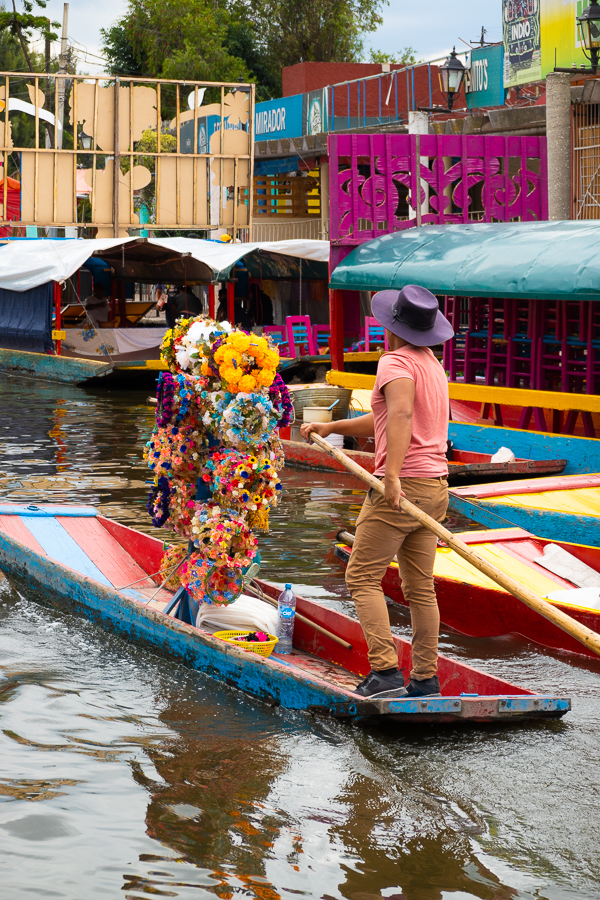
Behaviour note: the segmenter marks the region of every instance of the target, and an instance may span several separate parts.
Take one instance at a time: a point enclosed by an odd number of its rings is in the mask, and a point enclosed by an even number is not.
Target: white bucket
[[[332,433],[327,437],[323,439],[332,446],[343,450],[344,435],[337,433]]]
[[[303,423],[330,423],[332,420],[332,411],[324,407],[304,407],[303,412]]]

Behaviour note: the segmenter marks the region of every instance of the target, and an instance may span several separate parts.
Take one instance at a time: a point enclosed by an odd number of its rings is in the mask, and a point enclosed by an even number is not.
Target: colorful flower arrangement
[[[216,566],[210,561],[197,554],[192,554],[181,568],[180,580],[183,585],[197,602],[218,605],[228,605],[237,599],[243,588],[243,574],[239,568],[222,567]]]
[[[203,480],[210,485],[213,500],[239,512],[245,519],[250,527],[267,531],[269,526],[268,519],[270,509],[277,505],[281,486],[277,473],[269,460],[265,458],[230,450],[212,454],[207,461],[202,474]]]
[[[287,427],[291,424],[293,415],[294,409],[289,390],[285,384],[281,376],[277,373],[269,391],[269,398],[280,417],[277,423],[277,428]]]
[[[290,423],[292,410],[290,395],[277,370],[280,354],[269,338],[234,329],[230,324],[199,316],[192,319],[181,319],[166,333],[160,350],[169,370],[160,375],[157,394],[156,428],[146,446],[145,456],[154,481],[147,507],[154,525],[168,527],[189,541],[188,557],[179,570],[177,577],[198,602],[231,603],[240,594],[243,570],[249,566],[257,553],[257,540],[251,529],[268,530],[269,511],[276,506],[282,490],[277,472],[283,465],[283,450],[275,429]],[[163,569],[168,574],[170,560],[181,562],[181,548],[171,549],[164,554]]]

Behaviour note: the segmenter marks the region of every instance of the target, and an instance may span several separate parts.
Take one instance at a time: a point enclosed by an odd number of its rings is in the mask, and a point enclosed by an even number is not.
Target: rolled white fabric
[[[209,625],[218,629],[229,630],[259,630],[275,635],[277,630],[278,613],[276,609],[263,601],[257,598],[242,594],[235,602],[227,606],[220,606],[204,603],[200,605],[196,621],[198,627]]]

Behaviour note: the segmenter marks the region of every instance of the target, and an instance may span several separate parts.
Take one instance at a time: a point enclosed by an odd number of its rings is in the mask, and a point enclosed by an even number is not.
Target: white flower
[[[189,352],[185,349],[181,348],[176,351],[176,360],[182,370],[187,370],[190,361]]]

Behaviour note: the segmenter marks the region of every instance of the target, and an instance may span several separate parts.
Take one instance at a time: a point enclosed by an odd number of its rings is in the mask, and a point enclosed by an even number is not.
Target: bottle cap
[[[285,585],[285,589],[287,590],[291,590],[292,586],[291,583],[286,583]]]

